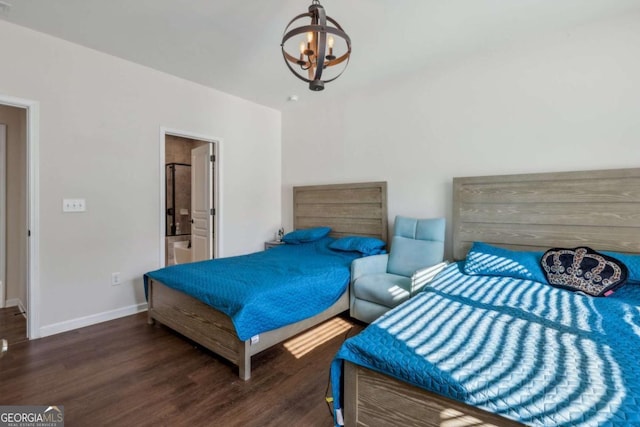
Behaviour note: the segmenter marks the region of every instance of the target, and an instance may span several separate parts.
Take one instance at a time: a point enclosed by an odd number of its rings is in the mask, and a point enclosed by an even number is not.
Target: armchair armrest
[[[351,262],[351,282],[355,281],[358,278],[363,275],[369,274],[382,273],[386,272],[389,254],[382,254],[378,255],[374,255],[356,259]]]
[[[412,297],[420,291],[427,284],[441,271],[448,265],[447,260],[438,264],[418,270],[412,275],[411,280],[411,286],[410,297]]]

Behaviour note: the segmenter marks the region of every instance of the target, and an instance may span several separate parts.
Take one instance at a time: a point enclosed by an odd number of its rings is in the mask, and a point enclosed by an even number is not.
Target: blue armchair
[[[368,324],[389,310],[410,298],[422,289],[446,264],[444,260],[445,218],[427,219],[416,219],[396,216],[390,254],[370,256],[354,260],[351,265],[350,316]]]

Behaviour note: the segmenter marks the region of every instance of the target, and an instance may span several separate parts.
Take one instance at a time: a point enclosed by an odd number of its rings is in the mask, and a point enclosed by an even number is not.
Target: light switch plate
[[[86,212],[86,199],[63,199],[62,207],[64,212]]]

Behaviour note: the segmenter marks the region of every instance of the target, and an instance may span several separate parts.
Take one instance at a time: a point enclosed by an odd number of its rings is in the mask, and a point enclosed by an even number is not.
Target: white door
[[[191,151],[191,185],[192,196],[191,200],[192,222],[191,232],[192,250],[193,261],[198,261],[211,259],[213,254],[212,248],[213,236],[213,202],[212,191],[213,187],[212,176],[213,148],[210,142]]]
[[[7,128],[5,124],[0,124],[0,309],[5,306],[6,293],[5,286],[6,267],[5,263],[6,245],[6,183],[7,179],[6,170],[6,132]]]

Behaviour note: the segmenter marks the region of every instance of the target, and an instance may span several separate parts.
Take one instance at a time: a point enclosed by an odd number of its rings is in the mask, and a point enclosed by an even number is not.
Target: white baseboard
[[[42,326],[40,329],[40,337],[44,337],[96,324],[139,313],[147,310],[147,303],[143,303],[134,305],[96,314],[78,318],[65,321],[49,325]]]
[[[20,299],[16,298],[11,298],[13,299],[9,299],[5,300],[5,307],[10,307],[19,306],[21,303]]]
[[[21,313],[26,320],[27,318],[27,311],[25,307],[22,302],[23,301],[19,301],[18,306]]]

